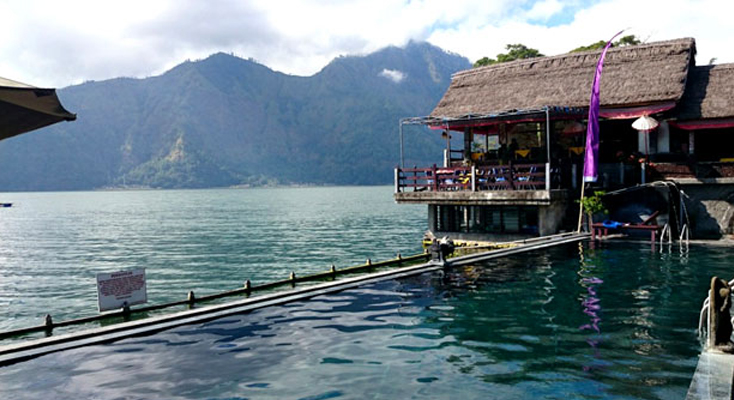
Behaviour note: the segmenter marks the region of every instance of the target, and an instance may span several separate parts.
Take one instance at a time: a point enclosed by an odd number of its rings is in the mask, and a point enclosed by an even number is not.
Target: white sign
[[[104,311],[123,308],[125,304],[130,305],[146,303],[147,299],[145,269],[139,269],[109,273],[100,273],[96,275],[97,284],[98,302],[99,312]]]

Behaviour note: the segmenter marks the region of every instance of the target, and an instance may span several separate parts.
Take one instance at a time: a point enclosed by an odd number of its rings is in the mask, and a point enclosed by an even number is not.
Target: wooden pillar
[[[473,134],[471,128],[465,128],[464,133],[464,142],[463,159],[465,163],[471,161],[471,157],[473,138]]]

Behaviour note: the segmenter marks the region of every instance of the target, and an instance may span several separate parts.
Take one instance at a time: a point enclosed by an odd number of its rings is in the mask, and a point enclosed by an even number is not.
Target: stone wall
[[[734,181],[729,182],[730,178],[711,180],[679,180],[679,186],[684,194],[685,204],[691,223],[691,238],[700,239],[720,239],[725,236],[734,234]]]

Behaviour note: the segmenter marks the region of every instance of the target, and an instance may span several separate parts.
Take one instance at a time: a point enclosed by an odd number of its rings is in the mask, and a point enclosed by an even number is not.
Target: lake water
[[[327,271],[332,263],[339,267],[363,264],[367,258],[382,260],[394,258],[397,252],[407,255],[422,252],[420,242],[427,225],[426,206],[397,206],[392,199],[392,187],[312,187],[302,188],[223,190],[137,191],[38,193],[4,193],[0,201],[14,203],[13,207],[0,209],[0,330],[39,325],[47,313],[59,320],[97,314],[95,277],[97,273],[146,267],[149,302],[156,304],[185,299],[190,289],[198,296],[239,288],[247,278],[256,283],[285,279],[294,270],[298,275]]]
[[[675,247],[653,252],[648,243],[610,242],[595,247],[570,245],[448,271],[383,282],[314,299],[165,331],[155,335],[67,351],[0,368],[0,398],[25,399],[404,399],[530,399],[668,399],[684,397],[694,371],[700,346],[696,336],[698,312],[712,274],[731,278],[729,247],[693,246],[683,254]],[[319,271],[339,256],[348,264],[361,263],[365,257],[390,258],[395,251],[417,251],[425,222],[425,208],[392,205],[389,188],[311,188],[267,190],[178,192],[28,194],[30,200],[70,196],[55,208],[13,220],[41,238],[42,250],[16,239],[12,253],[17,269],[4,272],[27,277],[2,287],[33,287],[28,281],[46,273],[46,289],[63,294],[55,285],[86,285],[64,282],[66,260],[83,261],[80,277],[99,267],[146,266],[151,277],[165,269],[165,277],[155,278],[159,295],[180,298],[191,285],[211,290],[238,283],[222,279],[220,271],[267,280],[292,270],[273,259],[286,256],[291,266]],[[248,201],[275,222],[249,222],[267,234],[251,235],[253,228],[243,228],[242,218],[259,219],[239,210]],[[40,227],[50,221],[76,229],[70,233],[54,228],[56,235]],[[67,301],[80,307],[95,300],[66,294]],[[22,254],[31,259],[35,274],[23,270]],[[308,230],[318,231],[323,240],[303,241]],[[262,245],[245,252],[241,247],[253,239]],[[26,306],[39,304],[31,294],[23,294]],[[182,289],[168,292],[166,278]],[[41,217],[47,222],[34,229],[32,219]],[[280,210],[276,205],[290,204],[299,210]],[[120,204],[138,196],[137,206]],[[291,228],[301,234],[283,238]],[[3,295],[3,301],[13,304],[15,297]],[[101,217],[116,225],[102,227]],[[217,211],[216,203],[231,212]],[[259,271],[252,265],[277,271]]]

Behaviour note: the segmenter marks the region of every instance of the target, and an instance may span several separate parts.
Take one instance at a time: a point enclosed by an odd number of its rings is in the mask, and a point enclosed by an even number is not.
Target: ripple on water
[[[639,249],[648,245],[610,243],[593,250],[585,248],[582,261],[575,245],[450,271],[443,276],[427,274],[398,281],[388,281],[313,299],[162,332],[148,338],[129,339],[106,345],[74,349],[0,369],[0,397],[5,398],[262,398],[461,398],[553,398],[566,397],[604,399],[629,398],[679,398],[685,396],[699,348],[695,334],[696,318],[709,276],[729,270],[718,249],[693,247],[686,260],[674,257],[661,260]],[[687,280],[677,281],[677,274],[688,276]]]

